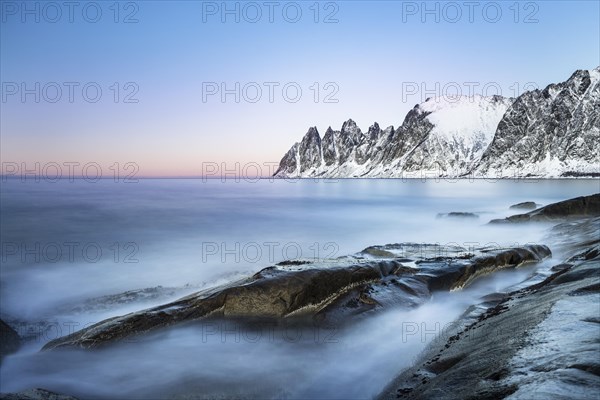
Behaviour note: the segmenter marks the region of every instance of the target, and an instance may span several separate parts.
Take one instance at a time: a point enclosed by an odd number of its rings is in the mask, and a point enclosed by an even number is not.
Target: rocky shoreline
[[[300,326],[337,326],[349,324],[385,309],[412,309],[427,302],[435,292],[459,290],[468,286],[481,276],[531,263],[537,263],[552,256],[551,248],[569,256],[556,262],[551,274],[510,293],[496,293],[470,309],[446,331],[432,342],[414,365],[397,376],[380,394],[378,398],[469,398],[488,399],[512,396],[528,398],[519,391],[532,383],[514,371],[527,355],[527,349],[537,346],[530,334],[552,315],[555,305],[575,298],[589,305],[598,304],[600,253],[600,193],[552,204],[501,221],[505,223],[519,222],[523,223],[550,222],[554,224],[548,236],[548,245],[532,244],[508,248],[445,246],[434,244],[401,243],[369,247],[356,254],[329,260],[292,260],[265,268],[250,277],[207,290],[202,290],[169,303],[101,321],[87,328],[48,342],[42,351],[59,351],[64,348],[92,349],[107,346],[125,339],[192,321],[208,319],[223,319],[239,321],[290,321]],[[581,388],[587,395],[600,387],[599,364],[590,361],[590,355],[599,356],[598,335],[578,335],[589,330],[582,326],[589,323],[598,330],[600,315],[592,309],[571,332],[585,350],[564,362],[558,362],[548,370],[528,372],[532,377],[564,370],[583,382]],[[2,394],[1,399],[26,398],[54,399],[57,394],[42,394],[40,398],[31,396],[39,394]],[[3,352],[3,356],[17,349],[13,348]],[[528,203],[519,209],[533,207]]]
[[[506,249],[475,248],[474,255],[459,247],[451,249],[453,254],[443,254],[444,248],[435,249],[436,245],[426,245],[420,251],[438,252],[436,257],[419,257],[414,254],[409,258],[404,257],[408,244],[379,246],[377,256],[372,256],[374,248],[364,251],[370,258],[362,258],[358,255],[335,261],[333,266],[309,263],[294,266],[278,265],[263,269],[250,278],[213,289],[196,293],[171,303],[99,322],[85,329],[47,343],[42,350],[65,347],[94,348],[135,335],[183,322],[208,318],[228,318],[293,319],[303,321],[326,323],[330,321],[344,322],[351,316],[382,307],[413,307],[423,303],[435,291],[457,290],[466,286],[479,276],[506,268],[514,268],[529,262],[538,262],[551,255],[549,247],[541,245],[531,245]],[[405,264],[414,263],[414,268]]]
[[[568,398],[563,395],[570,392],[570,398],[596,398],[600,385],[599,340],[600,318],[598,306],[600,298],[600,242],[597,236],[590,247],[555,267],[556,272],[541,282],[500,296],[490,302],[485,312],[473,316],[474,308],[469,310],[445,332],[434,340],[413,367],[404,371],[381,392],[377,399],[421,399],[425,398],[448,399],[497,399],[507,397],[529,399]],[[555,309],[563,302],[562,308],[582,307],[575,319],[562,318],[563,327],[553,326],[546,328],[542,339],[536,330],[560,311]],[[598,232],[600,228],[600,218],[595,218],[593,222]]]

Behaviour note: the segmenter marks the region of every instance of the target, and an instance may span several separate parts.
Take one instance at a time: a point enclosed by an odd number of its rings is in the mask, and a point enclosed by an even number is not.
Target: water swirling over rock
[[[480,249],[472,254],[461,248],[446,249],[437,245],[423,245],[419,254],[414,251],[414,244],[380,245],[378,256],[372,256],[374,248],[366,249],[364,253],[324,263],[297,265],[278,265],[261,270],[252,277],[223,286],[205,291],[201,291],[164,305],[105,320],[67,336],[49,342],[44,349],[63,347],[93,348],[121,339],[178,323],[212,317],[231,318],[256,318],[279,319],[285,318],[308,319],[322,323],[346,321],[348,317],[382,307],[395,306],[413,307],[426,301],[433,291],[459,289],[468,285],[479,276],[504,268],[513,268],[528,262],[537,262],[551,255],[549,248],[540,244],[506,249]]]

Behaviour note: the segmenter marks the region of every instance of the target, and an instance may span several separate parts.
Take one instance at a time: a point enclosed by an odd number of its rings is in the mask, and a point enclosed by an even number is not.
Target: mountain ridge
[[[351,118],[345,121],[339,131],[329,127],[322,138],[316,127],[311,127],[300,142],[295,143],[282,158],[274,176],[284,178],[330,178],[461,177],[468,176],[484,178],[531,177],[545,177],[600,176],[600,66],[592,70],[577,70],[567,81],[548,85],[545,89],[525,92],[516,98],[497,96],[463,96],[452,98],[429,98],[411,109],[396,130],[392,125],[382,130],[376,121],[365,134]]]

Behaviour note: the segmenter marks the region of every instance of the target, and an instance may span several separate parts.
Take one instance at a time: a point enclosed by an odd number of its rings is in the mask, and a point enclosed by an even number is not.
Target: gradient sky
[[[236,163],[275,163],[313,125],[323,134],[329,125],[338,130],[345,119],[353,118],[365,132],[375,120],[382,126],[399,125],[410,108],[423,100],[424,92],[408,96],[403,89],[412,82],[434,89],[456,81],[466,95],[468,81],[479,83],[474,92],[480,95],[483,85],[500,87],[503,95],[514,96],[530,81],[539,87],[565,80],[577,69],[589,69],[600,65],[600,12],[599,1],[475,2],[472,22],[464,2],[427,2],[428,9],[440,12],[422,15],[424,2],[352,1],[318,3],[319,15],[315,23],[315,2],[298,2],[303,13],[297,23],[292,2],[275,2],[272,24],[263,1],[237,4],[240,22],[235,22],[236,14],[221,15],[223,2],[177,1],[118,2],[119,15],[115,24],[115,2],[79,2],[71,23],[68,8],[62,5],[60,18],[47,2],[27,2],[29,8],[39,7],[39,23],[35,14],[23,14],[22,2],[1,1],[0,75],[2,86],[0,155],[4,163],[96,162],[106,167],[115,163],[135,162],[140,168],[138,176],[201,176],[203,162],[225,163],[229,169]],[[262,88],[262,96],[255,104],[228,94],[223,103],[218,94],[202,99],[205,82],[224,83],[230,88],[256,81]],[[33,95],[9,94],[12,83],[34,88],[37,81],[41,87],[52,81],[62,85],[62,98],[54,104],[46,100],[54,97],[53,85],[37,104]],[[93,81],[104,90],[98,103],[87,103],[82,96],[81,87]],[[302,89],[302,96],[296,104],[285,100],[281,87],[293,81]],[[137,85],[136,103],[123,103],[127,81]],[[79,82],[71,104],[65,82]],[[265,82],[278,82],[271,104]],[[336,103],[325,103],[323,98],[337,86]],[[117,81],[121,87],[117,104],[111,86]],[[95,18],[96,4],[103,11],[96,24],[85,20]],[[318,82],[321,98],[315,103],[313,83]],[[252,24],[257,3],[263,16]],[[496,19],[494,5],[499,5],[502,15]],[[122,22],[132,12],[135,23]],[[334,11],[331,23],[322,21]],[[234,10],[237,2],[228,2],[227,7]],[[456,4],[463,15],[456,17]]]

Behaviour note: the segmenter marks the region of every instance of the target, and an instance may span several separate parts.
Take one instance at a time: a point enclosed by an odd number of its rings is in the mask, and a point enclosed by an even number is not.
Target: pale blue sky
[[[131,161],[140,165],[140,175],[200,175],[203,162],[278,162],[287,149],[305,133],[309,126],[317,126],[321,133],[330,125],[338,130],[344,120],[352,117],[364,131],[376,120],[383,126],[400,124],[408,110],[423,99],[424,93],[407,96],[402,89],[412,82],[434,89],[456,81],[466,91],[465,82],[478,82],[477,94],[485,84],[500,87],[504,95],[512,96],[530,81],[540,87],[566,79],[577,69],[592,69],[600,64],[599,1],[477,2],[471,23],[464,2],[427,2],[429,10],[438,10],[439,22],[435,21],[436,14],[422,14],[424,2],[364,1],[320,2],[318,20],[315,24],[315,2],[276,2],[271,24],[265,2],[239,3],[239,24],[232,13],[222,22],[222,2],[164,1],[119,2],[117,16],[115,2],[81,2],[70,23],[69,10],[63,7],[61,17],[45,2],[27,2],[33,11],[38,4],[40,22],[35,22],[36,14],[23,14],[22,2],[1,1],[0,69],[3,93],[1,117],[1,161],[29,162],[94,161],[106,165]],[[224,83],[230,88],[256,81],[262,89],[262,96],[255,104],[229,94],[222,103],[219,94],[202,98],[206,82]],[[37,81],[42,89],[49,81],[64,86],[61,100],[50,104],[55,89],[50,85],[37,104],[31,94],[21,101],[21,86],[14,95],[12,83],[34,88]],[[104,92],[97,103],[89,103],[82,97],[81,86],[94,81]],[[295,104],[285,99],[280,88],[292,82],[302,89],[302,98]],[[79,82],[72,104],[64,82]],[[271,104],[265,82],[278,82]],[[125,95],[137,88],[136,103],[123,103]],[[325,103],[323,97],[337,88],[336,103]],[[95,24],[85,20],[94,18],[97,4],[103,13]],[[288,22],[295,17],[295,3],[303,12],[297,23]],[[257,4],[263,15],[256,23],[251,23]],[[457,3],[463,15],[453,23],[449,20],[455,17]],[[320,101],[314,102],[315,81],[319,86]],[[115,83],[120,83],[118,102],[114,103]],[[332,13],[337,22],[324,23],[325,16]],[[124,23],[127,14],[139,22]],[[248,85],[247,97],[254,97],[254,89]],[[502,15],[496,19],[495,5],[499,5]],[[235,1],[226,6],[235,9]]]

